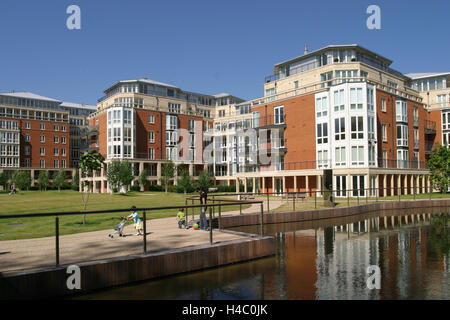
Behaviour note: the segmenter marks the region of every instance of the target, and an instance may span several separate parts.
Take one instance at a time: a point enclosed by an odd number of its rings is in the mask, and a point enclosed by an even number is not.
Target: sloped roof
[[[31,99],[42,100],[46,101],[57,102],[61,103],[61,101],[43,96],[28,92],[12,92],[8,93],[0,93],[0,95],[5,96],[9,96],[13,97]]]

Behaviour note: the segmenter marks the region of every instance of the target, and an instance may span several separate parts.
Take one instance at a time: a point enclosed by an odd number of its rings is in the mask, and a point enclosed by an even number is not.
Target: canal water
[[[264,233],[276,236],[277,252],[274,256],[253,261],[192,273],[168,277],[125,287],[121,287],[77,297],[79,299],[293,299],[450,299],[450,219],[447,214],[433,215],[429,214],[379,213],[362,216],[309,222],[267,225]],[[236,228],[235,230],[258,233],[259,227]],[[380,271],[379,289],[376,288],[375,273],[371,270]]]

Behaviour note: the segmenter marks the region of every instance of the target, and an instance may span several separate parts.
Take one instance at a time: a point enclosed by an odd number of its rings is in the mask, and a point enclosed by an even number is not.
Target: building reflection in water
[[[286,286],[288,299],[438,299],[450,299],[450,286],[449,253],[436,251],[429,235],[430,230],[429,226],[432,214],[415,214],[374,217],[348,224],[309,230],[294,231],[285,233],[286,243]],[[366,282],[369,275],[366,271],[369,265],[379,265],[381,272],[381,290],[368,290]]]

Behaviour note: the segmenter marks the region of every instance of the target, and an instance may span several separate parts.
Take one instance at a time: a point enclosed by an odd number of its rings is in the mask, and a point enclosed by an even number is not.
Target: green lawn
[[[83,210],[82,198],[80,193],[70,190],[62,190],[61,192],[55,191],[25,191],[11,196],[6,193],[0,193],[0,215],[26,213],[49,212],[79,211]],[[134,205],[139,208],[170,206],[182,206],[186,203],[184,194],[156,192],[131,192],[126,195],[118,194],[91,194],[88,201],[87,210],[127,209]],[[54,235],[55,229],[55,217],[38,217],[36,218],[20,218],[0,219],[0,240],[5,240],[44,237]],[[85,226],[82,223],[83,215],[65,216],[60,216],[60,234],[69,234],[100,230],[112,229],[121,221],[121,217],[127,213],[87,214]],[[147,211],[147,219],[152,219],[176,216],[177,209],[167,210]],[[223,207],[222,212],[239,210],[239,206],[227,206]],[[243,205],[242,208],[247,208],[251,205]],[[192,211],[187,212],[191,217]],[[198,214],[199,208],[194,212]],[[189,200],[188,205],[193,204]],[[199,204],[197,200],[194,204]]]

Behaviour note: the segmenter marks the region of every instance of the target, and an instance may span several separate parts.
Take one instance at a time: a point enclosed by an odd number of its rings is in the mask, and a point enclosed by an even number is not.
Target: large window
[[[328,150],[319,150],[318,153],[318,168],[324,168],[328,167],[328,161],[329,163],[328,154]]]
[[[402,122],[408,122],[407,107],[406,101],[401,100],[397,100],[396,103],[396,120]]]
[[[375,138],[375,121],[373,116],[368,116],[368,139],[374,140]]]
[[[324,82],[321,85],[322,89],[323,88],[326,86],[332,86],[333,73],[331,70],[330,72],[321,74],[321,82]],[[325,85],[324,81],[325,82],[328,81]]]
[[[407,125],[403,125],[399,124],[401,125],[397,125],[397,146],[402,146],[407,147],[408,145],[408,127]]]
[[[328,124],[326,123],[321,123],[317,124],[317,144],[328,143]]]
[[[169,102],[168,105],[169,112],[174,113],[181,113],[181,104],[177,104]]]
[[[335,140],[337,141],[341,140],[345,140],[345,118],[343,117],[341,118],[336,118],[334,122],[335,128]]]
[[[409,154],[408,150],[397,150],[397,160],[398,168],[409,168]]]
[[[335,162],[336,166],[345,166],[346,164],[346,148],[344,147],[336,147],[335,150]]]
[[[351,138],[354,139],[362,139],[364,138],[364,134],[363,117],[361,116],[357,116],[359,117],[351,117]]]
[[[319,117],[323,116],[327,116],[327,112],[328,108],[327,103],[327,97],[321,97],[316,99],[316,116]]]
[[[382,130],[382,140],[383,142],[387,142],[387,128],[385,123],[383,123],[381,128]]]
[[[362,88],[350,88],[350,109],[354,110],[357,109],[362,109],[363,107],[363,101]]]
[[[374,111],[374,89],[372,88],[367,88],[367,102],[368,110],[370,111]]]
[[[354,165],[364,165],[364,146],[352,146],[351,149],[352,153],[351,154],[351,164]]]
[[[274,123],[276,124],[280,124],[284,123],[284,106],[274,107],[274,117],[275,115]]]
[[[334,111],[343,111],[345,108],[345,102],[344,89],[340,89],[342,90],[338,90],[334,91]]]
[[[365,176],[363,175],[353,175],[352,178],[352,182],[353,196],[355,197],[360,196],[364,196],[365,194]]]
[[[169,130],[176,130],[178,128],[178,124],[177,117],[172,115],[166,115],[166,129]]]

